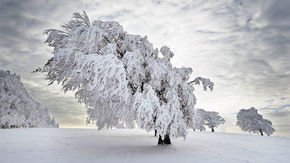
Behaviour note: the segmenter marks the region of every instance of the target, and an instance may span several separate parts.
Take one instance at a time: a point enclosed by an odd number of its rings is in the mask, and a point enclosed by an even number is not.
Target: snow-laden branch
[[[82,14],[78,13],[73,13],[73,16],[71,21],[70,21],[66,24],[62,25],[62,27],[68,31],[73,30],[76,28],[81,26],[88,27],[90,26],[90,21],[85,11],[84,10]]]
[[[204,91],[207,91],[208,87],[212,92],[214,85],[215,84],[211,81],[210,80],[210,79],[199,77],[197,77],[192,81],[188,83],[199,85],[202,84],[203,86]]]

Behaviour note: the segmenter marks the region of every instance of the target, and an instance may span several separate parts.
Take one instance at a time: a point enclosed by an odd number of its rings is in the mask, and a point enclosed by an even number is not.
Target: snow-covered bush
[[[9,128],[32,127],[59,127],[55,120],[50,118],[46,108],[42,107],[39,102],[38,102],[28,94],[24,86],[21,82],[20,77],[15,74],[12,74],[8,71],[4,71],[0,70],[0,128]]]
[[[260,133],[263,137],[263,132],[267,134],[268,136],[272,134],[275,130],[272,126],[272,122],[266,119],[264,119],[262,115],[257,113],[259,112],[253,107],[249,108],[251,109],[242,109],[238,112],[237,117],[237,125],[244,131],[246,131],[256,133]]]
[[[78,101],[85,103],[88,108],[88,122],[95,121],[99,129],[106,127],[110,128],[117,125],[121,122],[129,122],[136,121],[137,124],[148,131],[156,129],[161,139],[165,137],[185,137],[187,133],[187,128],[192,126],[192,120],[196,101],[193,84],[197,84],[202,83],[205,90],[208,89],[212,90],[214,84],[208,79],[198,77],[193,81],[188,81],[192,72],[192,68],[179,68],[173,67],[170,60],[174,55],[170,48],[166,46],[161,47],[160,51],[156,48],[144,37],[137,35],[128,34],[119,23],[112,21],[107,22],[99,21],[90,22],[88,17],[85,12],[83,14],[77,13],[73,13],[73,19],[63,26],[64,31],[50,29],[44,32],[48,35],[46,42],[50,46],[54,48],[53,56],[44,67],[37,70],[38,71],[47,72],[47,78],[51,83],[55,82],[62,84],[64,91],[75,91]]]

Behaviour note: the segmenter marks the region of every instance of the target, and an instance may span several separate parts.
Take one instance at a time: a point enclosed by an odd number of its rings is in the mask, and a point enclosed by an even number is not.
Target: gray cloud
[[[290,116],[290,111],[273,111],[275,112],[271,112],[267,114],[269,117],[274,117],[285,118],[283,117],[289,118]]]
[[[289,83],[290,77],[288,60],[290,56],[289,51],[290,50],[289,41],[290,37],[289,24],[277,23],[276,21],[288,19],[287,14],[276,14],[279,13],[288,13],[290,5],[289,5],[288,1],[279,1],[279,4],[285,7],[276,7],[276,3],[268,1],[249,2],[240,1],[241,3],[231,5],[231,8],[237,10],[232,10],[228,14],[236,15],[237,19],[229,17],[228,21],[233,23],[231,30],[225,37],[218,41],[223,43],[227,46],[226,51],[227,54],[232,57],[229,65],[230,69],[222,75],[218,76],[222,83],[224,81],[228,84],[235,85],[246,90],[250,93],[258,95],[282,96],[284,94],[289,94]],[[276,17],[279,16],[279,20],[272,17]],[[271,9],[271,13],[267,12]],[[254,4],[260,4],[257,6]],[[247,7],[251,5],[253,7]]]
[[[290,112],[290,104],[282,104],[284,105],[278,104],[273,104],[271,105],[270,105],[260,108],[260,110],[267,111],[273,111],[277,112],[281,111],[285,111],[289,110]]]

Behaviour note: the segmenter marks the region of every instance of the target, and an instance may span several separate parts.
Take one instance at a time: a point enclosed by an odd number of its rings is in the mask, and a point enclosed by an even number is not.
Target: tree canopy
[[[212,130],[213,133],[215,128],[221,124],[224,124],[225,122],[224,118],[221,117],[218,112],[212,111],[206,111],[203,109],[196,109],[193,120],[193,129],[196,130],[204,131],[205,129],[205,125]]]
[[[262,115],[258,113],[257,109],[256,109],[253,107],[249,108],[251,109],[241,109],[237,115],[237,125],[244,131],[246,131],[256,133],[260,133],[262,136],[264,132],[265,133],[269,136],[276,130],[272,127],[272,123],[270,120],[264,119]]]
[[[119,23],[112,21],[105,22],[98,20],[91,23],[88,17],[84,11],[82,14],[74,12],[72,20],[62,26],[64,31],[52,29],[44,31],[48,35],[46,43],[54,49],[52,57],[43,68],[36,70],[47,73],[47,78],[51,83],[56,82],[62,85],[64,91],[76,91],[75,95],[79,102],[85,103],[88,108],[88,122],[95,121],[99,129],[106,127],[110,128],[121,123],[130,123],[135,120],[139,127],[149,130],[156,129],[158,134],[163,137],[167,135],[171,137],[185,137],[187,133],[186,129],[192,126],[192,121],[196,99],[194,92],[194,84],[203,84],[204,90],[208,89],[212,90],[214,85],[209,79],[198,77],[194,80],[190,82],[190,76],[193,70],[188,67],[178,68],[171,65],[171,58],[175,55],[168,46],[163,46],[159,49],[153,47],[152,43],[148,41],[147,36],[143,37],[138,35],[128,34]]]

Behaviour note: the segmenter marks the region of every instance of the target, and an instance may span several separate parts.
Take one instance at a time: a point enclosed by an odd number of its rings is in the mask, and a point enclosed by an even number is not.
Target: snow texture
[[[272,122],[266,119],[264,119],[262,115],[258,114],[258,110],[253,107],[249,108],[251,109],[241,109],[237,115],[237,124],[243,131],[247,131],[251,133],[258,133],[262,135],[264,134],[262,133],[266,133],[268,136],[272,134],[275,130],[272,126]]]
[[[290,139],[277,137],[264,137],[253,135],[232,134],[188,131],[186,142],[182,139],[176,139],[172,140],[174,145],[166,146],[156,146],[156,139],[153,138],[153,133],[148,133],[143,130],[133,129],[106,130],[98,131],[95,129],[13,129],[11,130],[0,130],[0,163],[7,163],[17,162],[26,163],[32,163],[36,162],[47,163],[89,163],[104,162],[109,163],[113,162],[124,163],[132,162],[145,163],[153,162],[164,163],[174,163],[178,162],[187,163],[199,162],[214,163],[288,163],[290,151]]]
[[[166,46],[161,47],[160,51],[156,48],[144,37],[137,35],[128,34],[119,23],[113,21],[105,22],[97,20],[91,23],[85,12],[74,14],[72,20],[63,26],[64,31],[52,29],[44,31],[48,36],[46,42],[49,46],[54,48],[53,56],[44,67],[37,70],[47,73],[47,78],[51,83],[56,82],[62,85],[64,91],[76,91],[75,95],[79,102],[85,103],[88,109],[88,122],[95,122],[99,129],[106,128],[111,128],[121,124],[119,123],[130,124],[136,123],[141,127],[148,131],[156,129],[158,134],[162,136],[168,135],[174,138],[181,136],[185,137],[187,133],[187,128],[192,127],[194,111],[196,100],[193,85],[203,83],[204,90],[213,89],[213,83],[208,79],[199,77],[192,81],[188,81],[192,72],[192,68],[179,68],[173,67],[170,60],[174,55],[170,48]]]
[[[15,75],[17,74],[12,74],[8,71],[4,71],[0,70],[0,128],[9,128],[32,127],[58,127],[58,125],[53,118],[51,119],[47,111],[47,109],[42,106],[32,97],[28,94],[24,86],[21,82],[20,76]]]

